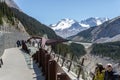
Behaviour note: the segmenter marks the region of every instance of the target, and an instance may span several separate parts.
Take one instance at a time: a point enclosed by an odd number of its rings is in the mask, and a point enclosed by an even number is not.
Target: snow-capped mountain
[[[75,35],[80,32],[89,28],[93,26],[96,26],[101,24],[106,21],[108,21],[108,18],[96,18],[90,17],[92,18],[89,18],[85,20],[83,20],[79,22],[75,20],[66,18],[61,20],[56,24],[50,25],[50,26],[56,33],[58,35],[64,38],[68,38],[67,37]]]
[[[68,18],[64,19],[63,19],[56,24],[52,25],[51,25],[53,30],[63,30],[71,27],[72,25],[72,24],[76,23],[76,21],[71,19],[66,19]]]
[[[108,18],[104,18],[94,17],[96,18],[92,17],[85,20],[82,20],[81,23],[84,24],[91,26],[96,26],[101,24],[104,23],[104,22],[110,20]]]
[[[96,27],[92,27],[84,31],[80,32],[76,35],[69,37],[69,39],[76,41],[92,42],[95,43],[102,43],[111,42],[120,41],[120,16],[117,17],[112,19],[108,21],[107,21],[104,23]]]

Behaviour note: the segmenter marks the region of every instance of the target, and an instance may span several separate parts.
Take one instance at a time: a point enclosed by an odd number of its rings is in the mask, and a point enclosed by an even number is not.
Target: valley
[[[120,76],[120,17],[119,15],[115,17],[110,18],[105,16],[96,17],[92,15],[92,16],[87,13],[86,13],[88,16],[81,17],[77,15],[76,16],[78,17],[66,16],[62,17],[63,14],[65,15],[65,11],[69,11],[69,9],[65,10],[63,9],[67,7],[64,7],[61,12],[64,12],[61,14],[56,14],[59,9],[55,10],[56,12],[53,14],[53,12],[49,10],[46,10],[50,8],[46,6],[42,7],[44,8],[46,7],[48,8],[46,9],[42,9],[41,8],[39,4],[39,8],[37,7],[36,6],[37,14],[34,16],[30,16],[34,10],[32,7],[30,8],[31,4],[29,7],[30,10],[26,11],[25,11],[20,8],[19,7],[14,0],[0,0],[0,60],[4,59],[3,62],[5,61],[5,65],[2,65],[2,61],[0,64],[2,70],[1,74],[6,70],[10,70],[10,66],[14,68],[13,64],[12,66],[9,61],[7,63],[7,59],[14,63],[14,59],[15,55],[19,58],[18,59],[22,61],[22,63],[15,63],[15,65],[18,65],[24,63],[24,65],[18,67],[22,67],[22,71],[21,76],[23,72],[24,76],[28,72],[24,73],[24,67],[26,67],[26,70],[30,71],[34,71],[34,73],[31,72],[29,73],[31,80],[40,80],[38,79],[42,77],[42,79],[47,80],[92,80],[92,78],[91,73],[92,75],[95,71],[96,65],[98,63],[102,64],[104,68],[106,68],[106,64],[111,63],[112,67],[112,68],[116,73],[116,74]],[[57,21],[56,23],[46,24],[42,22],[52,21],[53,19]],[[18,44],[15,43],[19,41],[24,40],[21,42],[22,46],[21,47],[17,47]],[[51,2],[51,4],[45,3],[53,8],[57,3],[53,6]],[[34,67],[30,70],[26,65],[27,64],[30,68],[30,66]],[[17,71],[12,71],[16,73],[17,73],[21,72],[19,70]],[[15,75],[10,75],[8,76],[14,78]],[[52,18],[55,16],[57,15],[56,19]],[[36,16],[40,18],[42,19],[36,19]],[[14,56],[14,51],[17,51]],[[53,16],[51,15],[55,15],[52,17],[47,17],[49,16]],[[50,11],[48,15],[47,11]],[[17,53],[23,53],[19,55]],[[27,11],[31,13],[30,14],[28,13],[27,12]],[[37,65],[37,69],[35,68],[33,68],[36,67]],[[7,77],[4,74],[5,78]],[[72,10],[71,8],[70,10],[71,12]],[[69,14],[71,13],[67,13],[67,15]],[[6,58],[6,54],[8,55]],[[0,80],[2,79],[0,76]],[[47,13],[47,15],[44,14]],[[45,15],[45,17],[42,16]],[[35,77],[32,76],[35,75]],[[67,5],[62,5],[65,6]],[[73,11],[74,13],[74,8]],[[80,13],[82,12],[81,10]],[[76,14],[71,14],[74,15]],[[10,55],[9,53],[10,50]]]

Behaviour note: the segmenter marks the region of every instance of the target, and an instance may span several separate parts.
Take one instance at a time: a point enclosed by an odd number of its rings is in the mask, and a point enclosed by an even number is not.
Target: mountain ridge
[[[15,8],[7,6],[9,5],[5,3],[7,2],[0,2],[0,7],[1,5],[0,10],[0,15],[1,13],[0,18],[0,23],[2,26],[3,22],[3,17],[6,17],[10,22],[10,24],[15,24],[14,21],[15,19],[19,20],[19,21],[24,27],[27,33],[31,35],[32,36],[36,35],[37,36],[41,36],[41,37],[45,34],[49,35],[48,36],[48,38],[59,38],[61,37],[57,36],[53,30],[47,26],[41,23],[35,19],[30,16],[29,16],[23,12]]]
[[[18,9],[18,10],[22,11],[17,5],[14,1],[15,0],[0,0],[0,2],[5,2],[9,7]]]
[[[103,24],[93,28],[88,29],[85,31],[83,31],[74,36],[71,37],[72,40],[84,41],[88,41],[87,40],[91,42],[95,42],[99,43],[113,41],[113,40],[116,41],[116,40],[113,39],[115,39],[120,40],[117,35],[119,35],[120,33],[120,16],[117,17],[112,19],[104,23]],[[87,39],[90,38],[90,40]],[[111,40],[109,40],[110,38]]]
[[[49,26],[57,33],[55,34],[57,34],[62,37],[64,38],[68,38],[67,37],[75,35],[80,32],[94,26],[99,25],[103,23],[105,23],[103,22],[110,20],[107,18],[94,18],[92,17],[84,20],[82,20],[79,22],[73,19],[65,18],[66,19],[62,19],[57,23]],[[62,35],[63,34],[65,35]]]

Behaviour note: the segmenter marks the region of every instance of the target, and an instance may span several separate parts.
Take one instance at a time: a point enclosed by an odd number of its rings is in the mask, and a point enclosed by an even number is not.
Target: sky
[[[79,21],[92,17],[105,17],[110,18],[110,19],[115,17],[120,16],[120,0],[14,0],[19,7],[22,11],[38,20],[42,23],[47,25],[54,24],[56,23],[62,19],[67,18],[73,19]]]

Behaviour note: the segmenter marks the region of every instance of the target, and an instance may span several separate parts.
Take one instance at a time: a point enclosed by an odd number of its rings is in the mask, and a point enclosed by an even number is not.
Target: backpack
[[[94,80],[104,80],[104,78],[105,70],[104,70],[100,73],[99,69],[95,75]]]

